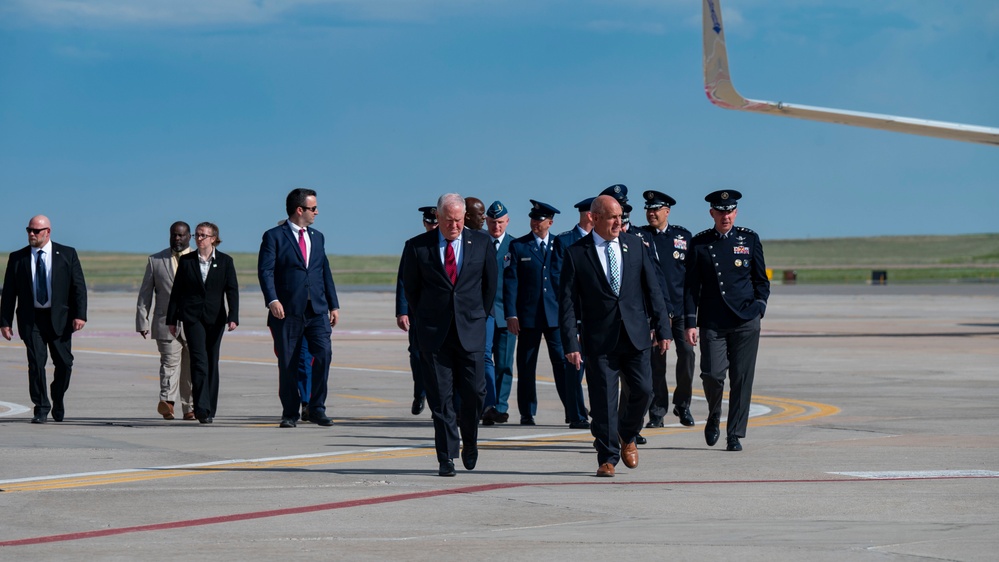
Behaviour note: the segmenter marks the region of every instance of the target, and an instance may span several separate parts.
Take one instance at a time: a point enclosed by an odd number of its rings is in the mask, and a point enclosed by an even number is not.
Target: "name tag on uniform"
[[[530,257],[523,257],[519,260],[523,262],[527,262],[531,261],[532,258]]]
[[[749,255],[750,253],[749,248],[745,246],[735,246],[734,249],[734,253],[736,254],[745,255]]]

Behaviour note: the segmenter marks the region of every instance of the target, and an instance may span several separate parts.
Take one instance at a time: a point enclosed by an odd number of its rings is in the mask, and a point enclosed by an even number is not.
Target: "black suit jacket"
[[[176,325],[178,321],[185,322],[200,322],[206,324],[238,323],[238,284],[232,257],[216,250],[214,260],[211,265],[206,280],[202,281],[197,250],[183,256],[178,261],[178,267],[170,297],[166,320],[166,325]],[[223,298],[228,302],[229,309],[227,314]]]
[[[483,232],[465,228],[462,235],[461,266],[456,283],[452,284],[445,272],[440,256],[438,231],[434,230],[421,234],[407,241],[402,258],[402,278],[410,316],[416,318],[417,340],[421,347],[436,351],[443,344],[453,320],[457,329],[459,341],[466,351],[485,350],[486,317],[492,312],[497,283],[497,268],[496,253],[490,237]]]
[[[72,323],[74,319],[87,320],[87,295],[83,272],[75,249],[52,242],[52,277],[51,312],[52,326],[57,336],[72,332]],[[4,279],[2,294],[0,298],[0,327],[12,327],[16,308],[17,330],[22,340],[27,338],[34,323],[34,294],[31,273],[31,248],[27,246],[10,254]]]
[[[636,350],[651,348],[650,328],[655,330],[658,339],[672,339],[668,314],[655,269],[641,239],[623,231],[620,236],[622,273],[619,295],[615,297],[600,261],[592,232],[565,250],[559,292],[561,337],[564,351],[568,353],[580,351],[577,328],[577,319],[581,322],[584,355],[603,355],[612,353],[618,344],[619,335],[625,333]],[[578,303],[578,318],[574,303]]]

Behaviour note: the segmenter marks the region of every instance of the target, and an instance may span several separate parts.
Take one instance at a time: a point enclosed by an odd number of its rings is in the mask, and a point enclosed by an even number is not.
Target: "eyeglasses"
[[[195,236],[196,239],[200,239],[211,238],[215,236],[211,234],[207,234],[197,233]]]
[[[317,210],[318,206],[307,207],[305,206],[301,206],[302,209],[308,211],[315,213]]]
[[[50,228],[48,227],[37,229],[36,228],[26,227],[26,232],[30,234],[38,235],[42,233],[43,232],[50,230]]]

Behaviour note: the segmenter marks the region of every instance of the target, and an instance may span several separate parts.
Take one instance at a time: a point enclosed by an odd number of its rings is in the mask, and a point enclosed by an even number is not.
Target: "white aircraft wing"
[[[999,145],[999,128],[970,125],[878,114],[749,99],[743,97],[735,88],[730,75],[721,10],[720,0],[703,0],[703,58],[706,95],[712,103],[722,108],[886,130],[984,144]]]

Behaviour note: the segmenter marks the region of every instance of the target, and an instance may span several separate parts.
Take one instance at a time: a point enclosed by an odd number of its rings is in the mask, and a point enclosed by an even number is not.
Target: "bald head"
[[[51,233],[51,224],[47,216],[41,215],[36,215],[30,219],[27,229],[29,245],[36,248],[40,248],[45,246],[49,242]]]
[[[614,197],[603,195],[596,198],[591,205],[590,211],[593,219],[593,230],[602,238],[606,240],[611,240],[616,238],[620,234],[621,226],[622,207]]]

